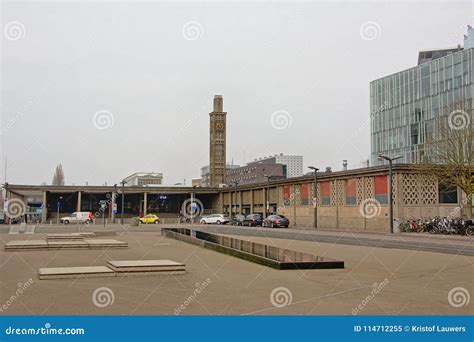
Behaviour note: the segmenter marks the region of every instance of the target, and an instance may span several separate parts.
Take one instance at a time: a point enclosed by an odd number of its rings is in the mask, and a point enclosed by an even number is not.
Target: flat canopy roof
[[[52,193],[72,193],[80,191],[87,193],[109,193],[114,191],[114,186],[102,186],[80,185],[67,185],[63,186],[43,185],[30,185],[8,184],[3,187],[11,192],[23,195],[35,193],[41,194],[45,191]],[[216,194],[219,192],[219,188],[205,187],[195,187],[161,186],[145,187],[147,186],[125,186],[125,193],[139,193],[160,194],[189,194],[192,192],[199,194]],[[117,190],[121,192],[121,186],[117,186]]]
[[[9,191],[23,195],[35,193],[41,194],[45,191],[52,193],[71,193],[81,191],[88,193],[108,193],[114,191],[114,186],[72,185],[59,186],[47,185],[29,185],[7,184],[5,188]],[[139,193],[162,194],[189,194],[193,192],[197,194],[216,194],[223,192],[234,191],[236,187],[226,187],[222,188],[212,187],[194,187],[172,186],[154,186],[150,187],[144,186],[125,186],[125,193]],[[363,176],[388,174],[389,165],[382,165],[365,168],[352,169],[327,173],[319,171],[317,176],[319,181],[338,179],[345,179]],[[277,179],[269,181],[272,187],[276,186],[305,183],[314,181],[313,175],[306,175],[306,176],[283,179]],[[404,164],[393,164],[393,172],[419,172],[423,170],[422,165]],[[238,185],[238,190],[256,189],[266,187],[268,183],[261,183]],[[117,186],[117,190],[121,190],[121,186]]]

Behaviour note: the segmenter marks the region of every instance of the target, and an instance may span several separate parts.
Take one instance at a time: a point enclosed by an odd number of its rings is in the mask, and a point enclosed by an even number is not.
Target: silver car
[[[226,224],[230,222],[230,221],[229,217],[223,214],[212,214],[201,218],[200,223],[203,224]]]

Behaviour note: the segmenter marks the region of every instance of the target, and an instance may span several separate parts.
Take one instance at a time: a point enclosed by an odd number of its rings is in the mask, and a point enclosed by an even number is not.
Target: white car
[[[223,214],[213,214],[211,215],[210,215],[203,217],[200,221],[201,224],[226,224],[230,222],[230,221],[229,217],[228,217]]]
[[[92,213],[93,212],[73,212],[70,216],[61,218],[60,221],[61,223],[66,225],[70,223],[84,223],[88,224],[93,222]]]

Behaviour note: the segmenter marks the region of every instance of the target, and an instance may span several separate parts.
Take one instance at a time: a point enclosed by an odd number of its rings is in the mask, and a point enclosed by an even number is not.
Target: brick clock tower
[[[210,114],[209,112],[210,120],[210,154],[209,161],[210,159],[209,176],[209,185],[212,187],[217,187],[221,184],[225,183],[226,173],[226,112],[223,112],[223,97],[220,95],[214,95],[213,110]]]

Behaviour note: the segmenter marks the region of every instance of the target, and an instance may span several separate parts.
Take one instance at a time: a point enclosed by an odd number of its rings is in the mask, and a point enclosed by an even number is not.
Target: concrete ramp
[[[169,260],[126,260],[122,261],[108,261],[107,266],[116,272],[118,276],[122,276],[138,274],[142,275],[165,274],[181,274],[185,273],[185,264],[180,263]]]
[[[45,268],[40,268],[38,271],[38,276],[40,280],[49,279],[71,279],[80,278],[103,277],[115,277],[115,272],[109,268],[105,266],[88,266],[86,267],[67,267]]]
[[[29,226],[27,225],[25,232],[25,234],[34,234],[35,232],[36,226],[34,225],[29,225]]]
[[[9,232],[9,234],[20,234],[24,232],[26,228],[24,223],[20,224],[14,224],[10,225]]]

